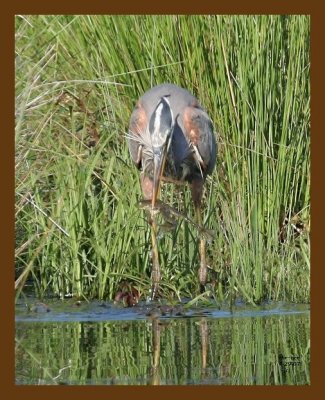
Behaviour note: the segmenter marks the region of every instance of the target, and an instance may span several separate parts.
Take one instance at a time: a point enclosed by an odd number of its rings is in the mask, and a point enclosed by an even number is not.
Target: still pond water
[[[16,384],[23,385],[176,385],[310,385],[310,318],[308,305],[270,303],[258,308],[238,303],[230,310],[226,307],[195,308],[139,305],[132,308],[124,308],[102,302],[78,303],[71,301],[52,301],[46,304],[34,302],[29,304],[21,303],[16,305]]]

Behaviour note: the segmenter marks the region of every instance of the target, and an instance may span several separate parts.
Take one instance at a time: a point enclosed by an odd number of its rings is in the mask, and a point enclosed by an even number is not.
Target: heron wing
[[[142,156],[142,152],[141,137],[145,136],[146,128],[147,128],[148,120],[146,112],[143,106],[140,101],[136,105],[136,106],[132,113],[129,126],[128,143],[129,150],[132,158],[134,162],[139,169],[141,166]]]
[[[200,106],[189,106],[184,109],[183,118],[184,132],[192,148],[195,161],[204,175],[211,173],[215,165],[216,157],[216,144],[212,122],[205,111]]]

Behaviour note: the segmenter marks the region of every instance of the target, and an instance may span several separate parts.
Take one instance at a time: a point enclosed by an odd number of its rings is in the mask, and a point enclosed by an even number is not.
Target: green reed
[[[122,280],[131,281],[145,296],[150,286],[150,234],[144,214],[137,206],[141,196],[137,171],[130,160],[125,138],[131,112],[137,98],[152,85],[168,81],[186,87],[198,97],[214,122],[219,150],[216,170],[206,182],[204,220],[207,228],[215,230],[216,238],[208,249],[212,293],[219,298],[242,297],[253,304],[266,298],[309,302],[310,264],[309,228],[310,218],[310,59],[310,18],[304,16],[18,16],[16,20],[16,258],[17,295],[29,281],[39,295],[72,293],[85,298],[113,298]],[[161,239],[162,295],[172,297],[198,295],[198,235],[194,228],[181,220],[176,230]],[[187,188],[164,185],[163,200],[193,218],[194,211]]]

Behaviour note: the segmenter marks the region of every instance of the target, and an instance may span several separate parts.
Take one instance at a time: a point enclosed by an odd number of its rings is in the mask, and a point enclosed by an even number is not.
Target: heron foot
[[[151,293],[151,300],[152,302],[155,298],[157,294],[159,286],[160,278],[161,278],[160,267],[158,263],[156,262],[153,267],[152,272],[151,278],[152,282]]]
[[[150,301],[154,301],[156,297],[158,289],[158,285],[159,287],[158,283],[153,283],[151,289]]]

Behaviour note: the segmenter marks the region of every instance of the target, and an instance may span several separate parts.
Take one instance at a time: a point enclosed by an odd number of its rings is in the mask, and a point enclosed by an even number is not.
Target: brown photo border
[[[318,1],[292,1],[278,0],[273,2],[232,0],[223,2],[205,1],[184,3],[167,0],[162,1],[140,0],[134,3],[109,2],[104,0],[96,0],[86,3],[70,0],[50,2],[35,0],[12,0],[7,3],[1,2],[0,25],[2,46],[1,77],[1,158],[1,223],[2,274],[0,291],[1,299],[1,351],[0,362],[1,394],[4,399],[24,398],[33,399],[87,399],[91,397],[113,399],[124,397],[132,400],[139,399],[173,399],[177,398],[196,399],[200,396],[207,396],[211,399],[319,399],[324,390],[322,382],[325,366],[322,323],[322,306],[321,283],[324,279],[324,268],[322,264],[321,243],[324,228],[322,209],[322,190],[324,186],[324,176],[321,165],[324,136],[323,112],[325,101],[324,75],[325,67],[322,58],[324,51],[324,11]],[[311,335],[311,385],[299,386],[163,386],[158,387],[140,386],[15,386],[14,329],[14,158],[14,105],[15,101],[14,38],[14,17],[19,14],[63,14],[226,14],[300,14],[311,15],[311,77],[312,99],[311,103],[312,149],[312,248]]]

